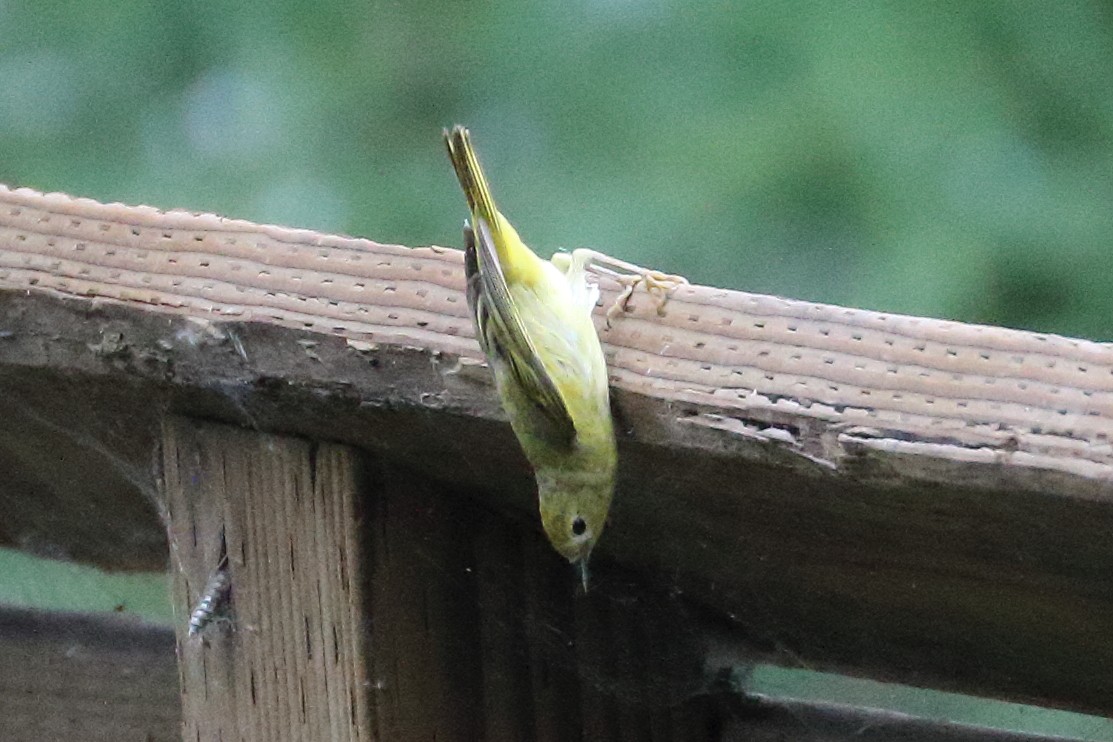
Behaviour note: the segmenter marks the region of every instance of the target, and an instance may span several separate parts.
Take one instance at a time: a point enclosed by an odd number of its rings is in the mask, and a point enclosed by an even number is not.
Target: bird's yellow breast
[[[608,378],[604,357],[590,313],[576,300],[566,277],[549,262],[538,260],[533,282],[516,281],[508,285],[526,331],[537,348],[539,357],[565,402],[576,429],[576,458],[614,455],[613,435],[609,405]],[[510,394],[508,412],[515,429],[527,428],[538,418],[531,402],[521,394]],[[522,443],[534,467],[555,465],[567,468],[569,462],[563,458],[552,462],[552,447],[548,445],[531,445],[528,435]],[[496,370],[501,388],[515,385],[512,375]]]

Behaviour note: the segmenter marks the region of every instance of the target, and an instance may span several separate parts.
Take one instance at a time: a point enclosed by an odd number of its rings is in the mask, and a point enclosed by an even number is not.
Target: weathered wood
[[[467,539],[472,535],[468,525],[473,520],[463,503],[453,503],[421,478],[386,471],[382,487],[374,495],[367,539],[372,549],[373,579],[369,615],[375,626],[370,651],[378,733],[381,740],[464,740],[481,739],[482,688],[479,670],[475,572]]]
[[[179,739],[180,710],[172,630],[111,616],[39,612],[5,607],[0,610],[0,738],[8,742],[42,742],[46,740],[79,740],[87,742],[134,740],[161,742]]]
[[[349,448],[173,419],[164,425],[165,493],[178,631],[184,725],[183,739],[306,740],[372,740],[365,638],[361,544],[358,533],[357,464]],[[191,637],[187,618],[221,559],[221,541],[227,544],[227,568],[232,590],[228,610]]]
[[[696,286],[678,289],[662,317],[642,298],[632,303],[641,308],[603,331],[615,385],[624,391],[661,400],[670,408],[646,407],[662,419],[640,438],[669,445],[719,445],[755,456],[763,448],[797,455],[796,467],[809,470],[809,457],[825,468],[864,458],[868,474],[878,477],[953,482],[977,477],[990,486],[1042,490],[1050,473],[1066,478],[1077,496],[1109,497],[1113,470],[1113,351],[1106,345],[1048,335],[849,309]],[[98,203],[57,194],[5,189],[0,190],[0,284],[131,304],[212,320],[261,321],[343,337],[353,348],[370,350],[370,344],[411,346],[468,359],[479,358],[462,297],[461,253],[437,248],[414,249],[195,214]],[[177,343],[204,342],[205,326]],[[123,351],[117,339],[106,337],[109,353]],[[442,374],[460,374],[460,365],[450,361]]]
[[[198,738],[182,736],[172,630],[113,617],[48,613],[8,608],[0,614],[0,737],[11,742],[75,739],[84,741],[140,739],[155,742]],[[840,742],[847,739],[941,742],[1050,742],[1050,738],[917,719],[894,713],[811,702],[757,698],[721,693],[682,699],[670,709],[660,698],[649,714],[672,714],[675,724],[667,733],[659,729],[653,739],[764,740],[794,739],[803,742]],[[517,558],[505,552],[506,561],[497,561],[495,581],[482,594],[499,593],[498,605],[480,598],[481,621],[485,626],[514,624],[516,638],[484,646],[480,653],[505,669],[524,649],[521,592],[514,580],[521,577],[521,549]],[[484,740],[543,738],[534,733],[533,705],[525,662],[504,675],[484,671],[482,695],[488,699],[494,686],[521,686],[512,699],[485,705]],[[494,559],[491,544],[511,545],[504,522],[493,528],[480,527],[479,563]],[[627,730],[624,737],[597,734],[602,720],[584,719],[583,739],[649,739]],[[553,642],[567,654],[558,667],[568,668],[567,658],[597,626],[581,626],[577,642]],[[221,658],[211,645],[206,652],[210,676]],[[569,627],[535,627],[557,637]],[[223,643],[221,631],[206,635],[206,642]],[[595,651],[615,636],[600,635],[594,643]],[[574,696],[564,715],[577,719]],[[614,707],[608,722],[617,725],[620,714]],[[609,692],[622,697],[624,689],[612,685]],[[599,676],[595,670],[582,673],[588,681]],[[567,735],[577,738],[582,732],[569,727]]]
[[[660,628],[676,612],[638,602],[630,585],[583,597],[574,576],[541,536],[415,474],[367,463],[360,478],[343,448],[307,442],[204,423],[175,420],[165,426],[166,481],[177,606],[187,613],[218,562],[221,531],[225,532],[233,590],[230,615],[206,626],[196,638],[186,635],[186,615],[179,620],[179,654],[182,664],[184,739],[381,739],[385,740],[566,739],[622,740],[641,737],[648,724],[687,733],[708,725],[703,716],[688,709],[674,719],[678,695],[671,680],[690,691],[701,684],[704,649],[693,626],[677,632]],[[605,650],[632,631],[654,630],[662,646],[633,666]],[[580,708],[605,706],[615,718],[605,726],[585,720]]]
[[[677,292],[662,318],[640,297],[636,311],[603,330],[620,427],[620,484],[613,515],[595,560],[636,570],[647,584],[704,606],[769,659],[1079,709],[1113,712],[1113,594],[1106,585],[1113,566],[1113,453],[1113,365],[1110,346],[1065,338],[837,308],[692,286]],[[455,485],[471,486],[487,503],[535,522],[531,477],[499,410],[464,313],[458,253],[436,249],[417,250],[188,214],[160,212],[19,191],[0,193],[0,379],[8,407],[50,423],[28,431],[60,430],[90,467],[109,460],[118,474],[108,489],[129,507],[103,533],[158,534],[142,491],[162,412],[183,411],[264,429],[350,443]],[[0,538],[20,545],[34,524],[37,459],[31,458],[23,486],[0,493],[19,530],[0,526]],[[91,533],[52,522],[53,550],[124,567],[118,550],[95,548]],[[78,483],[49,483],[61,511],[77,514],[85,492]]]

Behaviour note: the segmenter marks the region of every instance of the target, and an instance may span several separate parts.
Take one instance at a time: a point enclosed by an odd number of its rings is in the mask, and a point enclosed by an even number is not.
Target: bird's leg
[[[614,279],[623,286],[623,291],[612,305],[606,310],[608,325],[615,315],[628,310],[628,303],[638,285],[644,285],[646,291],[654,300],[658,315],[663,315],[665,306],[674,289],[689,282],[682,276],[668,274],[655,270],[643,268],[590,249],[580,248],[568,253],[556,253],[551,260],[560,269],[566,273],[575,270],[590,270]]]

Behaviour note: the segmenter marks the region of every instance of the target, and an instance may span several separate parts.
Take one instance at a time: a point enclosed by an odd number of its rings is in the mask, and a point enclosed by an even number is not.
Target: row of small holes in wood
[[[1015,334],[1000,348],[1000,333],[930,321],[847,310],[730,292],[682,289],[663,318],[648,312],[617,321],[616,331],[604,335],[612,345],[648,352],[637,360],[648,377],[715,388],[741,385],[732,376],[747,377],[748,391],[789,394],[805,402],[902,418],[913,410],[942,403],[964,425],[983,424],[1018,404],[1063,416],[1099,418],[1110,415],[1113,370],[1079,363],[1073,356],[1108,356],[1108,348],[1064,339],[1051,343],[1055,352],[1075,351],[1066,359],[1047,353],[1017,353],[1017,338],[1025,349],[1048,344],[1047,337]],[[87,279],[86,294],[100,281],[134,288],[151,286],[171,275],[184,276],[159,285],[168,295],[154,302],[187,306],[192,298],[204,299],[212,311],[242,315],[279,308],[266,317],[281,321],[293,314],[308,316],[299,325],[349,333],[362,323],[329,321],[375,315],[360,334],[372,336],[381,324],[396,330],[408,325],[450,335],[471,333],[467,322],[444,326],[444,313],[464,319],[459,292],[461,270],[456,256],[355,241],[347,248],[284,243],[250,232],[199,231],[185,232],[69,217],[53,218],[49,213],[17,207],[8,211],[13,220],[33,220],[41,231],[16,233],[14,242],[35,252],[23,261],[28,268],[49,251],[94,252],[104,274],[87,264],[67,272],[58,258],[37,268],[54,277],[57,290],[68,290],[59,277]],[[926,330],[978,338],[982,348],[942,345],[904,332]],[[402,276],[421,274],[432,253],[439,266],[416,282]],[[1021,412],[1003,423],[1023,426],[1032,417]],[[738,316],[740,302],[751,312],[767,313],[758,318]],[[1087,388],[1075,387],[1079,375],[1089,375]],[[415,304],[432,310],[427,318],[414,311]],[[1069,406],[1047,403],[1052,396],[1068,400]],[[673,337],[668,328],[682,328],[685,338]],[[244,294],[262,296],[253,308]],[[987,367],[985,371],[971,372],[970,362]],[[310,268],[311,263],[328,263],[328,270]],[[726,314],[720,304],[733,305],[734,313]],[[50,233],[40,228],[59,219]],[[1074,426],[1063,428],[1064,435],[1075,435]],[[1104,426],[1087,432],[1104,436]],[[708,293],[721,303],[708,306]]]

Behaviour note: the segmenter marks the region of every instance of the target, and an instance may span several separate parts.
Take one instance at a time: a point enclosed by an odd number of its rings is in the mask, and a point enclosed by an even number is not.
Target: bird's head
[[[589,556],[604,528],[613,492],[613,477],[609,471],[603,476],[592,476],[590,472],[577,472],[573,474],[563,473],[549,477],[538,475],[540,511],[545,532],[553,547],[570,562],[578,566],[586,579],[586,566]]]

